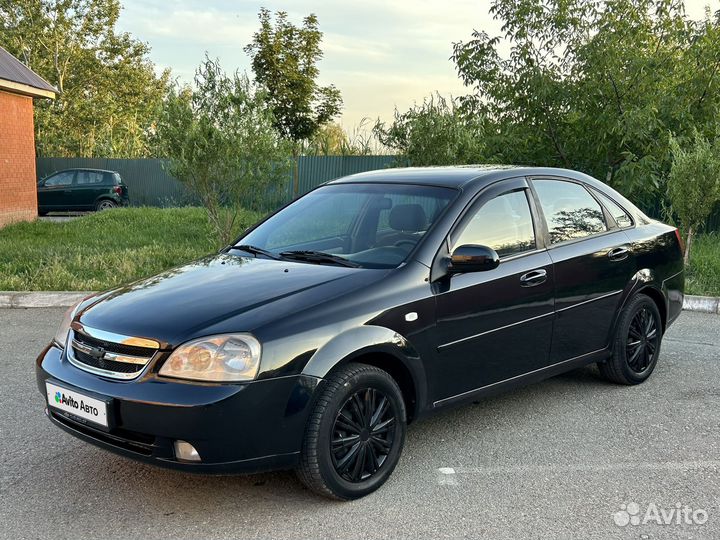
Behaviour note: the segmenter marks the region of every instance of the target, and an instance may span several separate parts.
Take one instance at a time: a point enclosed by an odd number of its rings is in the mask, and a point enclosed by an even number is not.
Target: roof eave
[[[0,90],[2,90],[13,93],[27,96],[35,98],[44,98],[55,99],[57,94],[57,93],[49,90],[37,88],[32,86],[0,78]]]

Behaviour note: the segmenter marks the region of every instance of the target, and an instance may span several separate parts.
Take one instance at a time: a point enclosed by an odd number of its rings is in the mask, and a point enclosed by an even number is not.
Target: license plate
[[[49,406],[55,409],[59,410],[101,426],[108,427],[107,406],[106,402],[86,395],[82,393],[62,387],[46,382],[46,392]]]

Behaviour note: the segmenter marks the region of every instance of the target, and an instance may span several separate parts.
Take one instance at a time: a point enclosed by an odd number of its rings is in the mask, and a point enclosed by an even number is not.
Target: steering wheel
[[[411,249],[416,245],[416,241],[412,240],[408,240],[406,239],[404,240],[400,240],[394,243],[395,248],[396,247],[400,247],[404,244],[408,244],[409,245]]]

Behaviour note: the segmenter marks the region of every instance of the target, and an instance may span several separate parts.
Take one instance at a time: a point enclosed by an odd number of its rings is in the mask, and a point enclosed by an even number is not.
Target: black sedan
[[[128,457],[195,472],[243,472],[294,467],[309,489],[338,499],[353,499],[372,492],[385,482],[400,459],[407,424],[430,413],[596,362],[607,380],[622,384],[641,384],[656,368],[663,333],[682,311],[684,280],[680,235],[676,229],[650,219],[616,191],[581,173],[560,169],[462,167],[388,170],[355,175],[327,183],[271,215],[218,254],[88,298],[68,311],[55,337],[37,360],[37,380],[51,422],[77,437]]]

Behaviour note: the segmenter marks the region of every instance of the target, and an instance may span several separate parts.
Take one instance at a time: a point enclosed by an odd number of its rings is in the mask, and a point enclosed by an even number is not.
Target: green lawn
[[[694,295],[720,296],[720,235],[717,231],[699,236],[692,242],[689,265],[686,275],[686,293]]]
[[[14,224],[0,229],[0,290],[103,290],[115,285],[145,277],[217,250],[219,246],[213,240],[204,210],[199,208],[124,208],[88,215],[70,222],[58,223],[42,221]],[[243,212],[240,217],[238,231],[256,222],[262,216],[253,212]]]
[[[0,229],[0,290],[101,290],[156,273],[215,251],[219,246],[214,241],[203,209],[197,208],[158,209],[154,208],[125,208],[90,215],[65,223],[44,222],[20,223]],[[690,263],[687,273],[686,292],[690,294],[720,296],[720,233],[710,233],[698,237],[693,243]],[[238,231],[251,225],[261,218],[260,214],[248,211],[241,214],[238,226]]]

